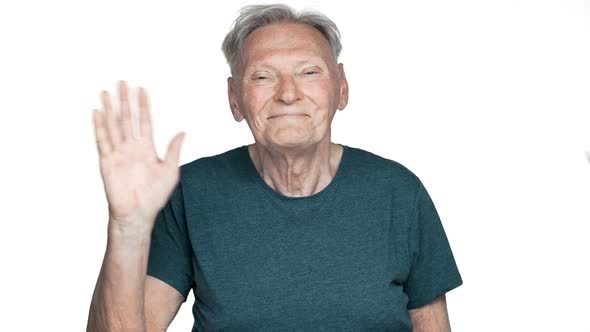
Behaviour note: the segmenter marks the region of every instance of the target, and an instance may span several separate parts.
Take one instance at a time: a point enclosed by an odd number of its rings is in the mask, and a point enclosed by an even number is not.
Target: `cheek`
[[[244,91],[243,99],[248,110],[254,116],[262,111],[267,103],[272,100],[273,92],[270,88],[259,88],[253,89],[251,88]]]
[[[266,127],[268,126],[265,122],[265,111],[269,102],[272,101],[272,92],[269,88],[263,89],[259,87],[254,89],[250,88],[244,90],[242,97],[242,103],[244,112],[251,129],[255,132],[264,132]]]
[[[318,80],[306,86],[306,95],[320,106],[324,107],[330,104],[335,96],[335,88],[333,82],[329,80]]]
[[[337,106],[338,100],[337,96],[338,96],[335,92],[335,88],[331,81],[326,80],[324,81],[318,81],[313,84],[309,84],[304,91],[307,98],[311,101],[321,114],[319,117],[323,120],[330,117],[330,115]]]

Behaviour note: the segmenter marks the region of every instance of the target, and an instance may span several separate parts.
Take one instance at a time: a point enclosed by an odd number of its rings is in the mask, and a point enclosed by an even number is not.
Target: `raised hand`
[[[151,230],[158,212],[166,203],[179,180],[180,171],[178,165],[181,146],[184,139],[185,133],[181,132],[174,136],[168,146],[164,159],[158,157],[155,149],[152,126],[147,94],[144,88],[139,87],[139,132],[137,137],[133,135],[132,118],[128,97],[128,90],[125,81],[119,81],[120,113],[114,110],[111,103],[111,98],[108,92],[102,90],[101,99],[104,111],[94,110],[93,115],[93,121],[96,139],[100,160],[100,170],[108,203],[110,222],[125,228]]]

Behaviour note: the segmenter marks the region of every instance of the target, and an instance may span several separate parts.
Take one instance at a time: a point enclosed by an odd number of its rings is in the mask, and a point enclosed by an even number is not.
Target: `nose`
[[[303,98],[303,96],[294,78],[290,76],[286,76],[281,78],[277,88],[277,91],[275,97],[275,101],[279,101],[287,104],[291,104]]]

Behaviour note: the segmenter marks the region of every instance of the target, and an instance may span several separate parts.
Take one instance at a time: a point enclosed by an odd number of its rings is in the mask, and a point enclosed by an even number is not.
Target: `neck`
[[[319,143],[303,149],[285,149],[263,146],[257,142],[249,146],[250,157],[262,179],[274,190],[288,197],[303,197],[315,194],[327,187],[335,175],[341,160],[343,149],[342,145],[334,144],[327,139],[326,143]]]

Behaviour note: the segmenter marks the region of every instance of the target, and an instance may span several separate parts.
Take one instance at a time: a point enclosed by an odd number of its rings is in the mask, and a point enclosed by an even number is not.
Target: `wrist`
[[[140,241],[150,239],[153,228],[153,222],[147,219],[141,220],[129,221],[127,220],[123,222],[115,219],[109,218],[108,229],[108,235],[110,239],[112,237],[117,239],[135,241]]]

